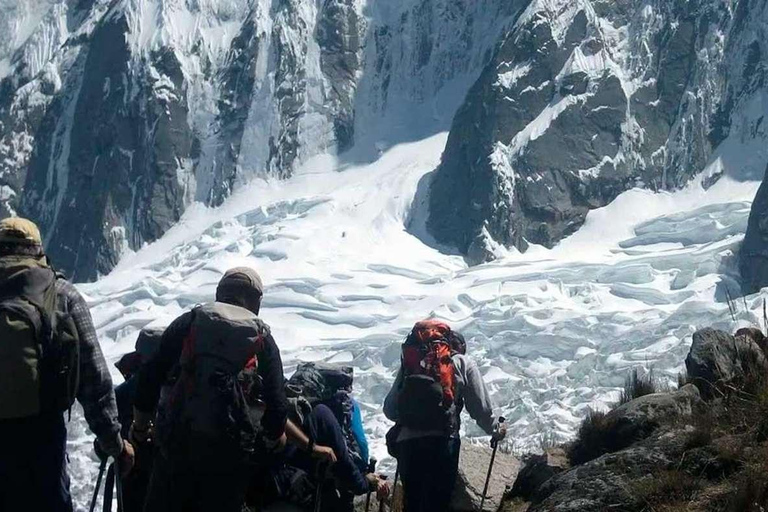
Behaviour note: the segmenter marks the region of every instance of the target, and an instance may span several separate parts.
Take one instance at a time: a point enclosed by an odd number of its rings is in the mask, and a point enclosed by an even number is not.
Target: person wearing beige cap
[[[261,278],[254,269],[239,267],[227,271],[218,283],[215,301],[195,308],[176,319],[164,332],[157,352],[139,371],[134,404],[134,421],[130,436],[136,444],[154,443],[159,449],[154,465],[144,512],[200,511],[241,512],[253,467],[284,448],[288,433],[319,457],[328,457],[328,450],[311,442],[287,420],[288,407],[280,352],[268,326],[258,317],[264,292]],[[261,417],[255,418],[250,404],[255,395],[261,404]],[[247,387],[242,381],[244,375],[254,377]]]
[[[0,511],[29,511],[71,512],[73,508],[66,466],[67,417],[75,400],[82,406],[86,421],[95,434],[100,451],[117,459],[122,471],[129,472],[133,464],[133,447],[121,438],[111,378],[98,341],[87,304],[72,284],[52,270],[45,253],[39,229],[32,221],[20,218],[6,218],[0,222]]]

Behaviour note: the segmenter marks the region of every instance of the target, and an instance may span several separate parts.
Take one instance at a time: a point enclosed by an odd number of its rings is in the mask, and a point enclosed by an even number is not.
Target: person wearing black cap
[[[215,302],[198,307],[180,316],[163,333],[158,351],[139,371],[134,406],[134,418],[130,437],[139,444],[154,440],[160,451],[156,458],[145,508],[146,512],[198,511],[240,512],[245,498],[254,458],[264,457],[264,452],[280,452],[286,445],[286,429],[293,430],[287,419],[287,405],[284,374],[279,350],[266,324],[258,318],[263,294],[263,284],[257,272],[251,268],[241,267],[228,270],[218,284]],[[240,380],[246,368],[256,368],[259,401],[263,404],[261,419],[253,419],[250,407],[244,405],[251,395]],[[317,446],[299,432],[291,432],[295,442],[300,443],[316,457],[332,456],[325,447]]]

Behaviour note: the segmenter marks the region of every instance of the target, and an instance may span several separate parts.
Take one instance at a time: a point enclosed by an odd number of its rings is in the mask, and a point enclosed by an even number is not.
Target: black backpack
[[[310,362],[312,363],[299,363],[295,372],[288,381],[286,387],[287,395],[292,398],[302,398],[310,403],[313,407],[320,404],[326,405],[332,411],[342,428],[349,453],[355,464],[363,471],[366,467],[368,462],[363,460],[360,447],[352,431],[352,420],[354,408],[352,397],[352,389],[354,377],[354,371],[352,367]]]
[[[216,302],[198,307],[193,312],[194,317],[185,341],[174,379],[163,388],[157,415],[157,437],[159,446],[168,457],[187,455],[192,451],[203,454],[205,459],[227,461],[237,458],[246,463],[259,463],[262,448],[260,413],[249,398],[251,386],[245,384],[249,363],[256,360],[269,333],[269,328],[252,312],[237,306]],[[190,444],[192,438],[205,441]]]
[[[0,419],[22,418],[49,412],[60,412],[70,410],[76,397],[79,383],[79,335],[75,324],[68,312],[61,310],[56,291],[56,282],[59,277],[48,265],[45,259],[26,256],[5,256],[0,259]]]

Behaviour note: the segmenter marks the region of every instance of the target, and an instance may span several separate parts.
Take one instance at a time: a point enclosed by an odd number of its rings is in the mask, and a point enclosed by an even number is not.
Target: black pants
[[[45,511],[50,512],[72,512],[73,508],[66,465],[66,425],[62,414],[57,413],[48,415],[16,420],[0,420],[0,511],[7,512]]]
[[[208,453],[190,456],[186,453],[172,460],[158,453],[155,457],[144,512],[241,512],[244,501],[250,474],[246,465],[237,461],[236,457],[216,457],[217,447],[212,444],[205,445],[203,440],[197,440],[189,446],[203,447]]]
[[[449,507],[457,476],[460,450],[460,439],[435,436],[404,441],[398,444],[399,455],[399,466],[403,484],[404,494],[404,512],[447,512]]]

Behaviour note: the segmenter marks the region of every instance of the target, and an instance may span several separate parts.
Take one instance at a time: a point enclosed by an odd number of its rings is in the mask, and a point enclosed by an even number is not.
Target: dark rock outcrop
[[[757,328],[740,329],[736,336],[710,329],[698,331],[686,363],[691,374],[711,380],[720,379],[729,386],[728,391],[711,397],[705,405],[696,386],[689,384],[674,392],[646,395],[604,413],[587,418],[581,427],[578,438],[568,447],[570,460],[575,466],[562,471],[540,456],[530,457],[500,508],[499,512],[587,512],[607,510],[642,512],[649,510],[746,510],[768,504],[764,484],[754,485],[765,471],[766,431],[764,396],[768,383],[764,378],[768,364],[757,342],[765,336]],[[594,457],[574,460],[575,446],[591,449]],[[594,451],[607,445],[605,437],[613,439],[610,453]]]
[[[592,512],[602,510],[640,510],[644,504],[639,493],[632,492],[632,487],[638,482],[656,472],[672,467],[685,450],[690,434],[688,428],[663,430],[646,440],[619,452],[608,454],[588,463],[573,468],[547,481],[534,497],[529,512],[549,511],[566,512]],[[502,506],[501,511],[506,512]]]
[[[692,346],[689,354],[685,361],[688,376],[696,386],[700,388],[704,397],[711,397],[716,394],[716,390],[729,385],[741,385],[752,375],[763,375],[768,374],[768,361],[762,349],[748,336],[733,336],[725,332],[712,329],[704,329],[694,333]]]
[[[728,138],[727,134],[714,135],[734,118],[749,116],[747,104],[759,88],[756,81],[763,74],[765,53],[755,49],[751,68],[727,62],[720,38],[725,33],[725,47],[737,53],[748,44],[741,27],[743,12],[756,9],[740,1],[737,13],[724,9],[716,2],[618,2],[561,0],[531,3],[496,52],[455,117],[443,159],[431,182],[428,230],[440,242],[456,248],[473,264],[495,258],[501,245],[525,251],[530,243],[551,247],[580,228],[590,210],[604,206],[630,188],[642,186],[657,190],[681,188],[705,168],[716,147]],[[736,162],[725,162],[725,172],[748,173]],[[615,38],[600,28],[607,25],[624,32],[626,37]],[[746,138],[762,138],[757,118],[755,128]],[[716,173],[705,182],[713,183],[720,175]]]
[[[58,268],[79,280],[90,280],[110,271],[126,250],[136,250],[158,238],[177,221],[192,201],[218,206],[235,190],[255,177],[289,178],[300,164],[319,154],[344,152],[363,139],[373,153],[392,142],[443,131],[498,38],[527,0],[494,0],[481,5],[469,0],[420,0],[416,2],[376,2],[364,5],[353,0],[200,3],[155,1],[74,2],[55,0],[38,4],[40,18],[30,19],[26,8],[0,8],[0,26],[12,34],[0,43],[0,218],[16,214],[27,215],[41,225],[48,250]],[[439,122],[421,115],[442,91]],[[402,128],[417,123],[420,129],[403,133]]]
[[[752,205],[746,235],[739,252],[739,267],[741,279],[742,291],[748,294],[756,293],[768,285],[768,174],[759,189]]]
[[[545,451],[543,454],[537,454],[531,455],[525,458],[521,469],[512,487],[507,495],[507,499],[521,498],[522,500],[529,501],[533,500],[543,485],[552,478],[569,469],[570,465],[568,461],[567,455],[562,448],[556,448]]]
[[[606,422],[612,425],[611,435],[617,439],[624,439],[628,445],[635,441],[648,437],[660,426],[671,418],[683,418],[690,417],[698,407],[703,404],[700,392],[696,386],[689,384],[674,392],[668,393],[656,393],[635,399],[612,410],[606,417]]]

